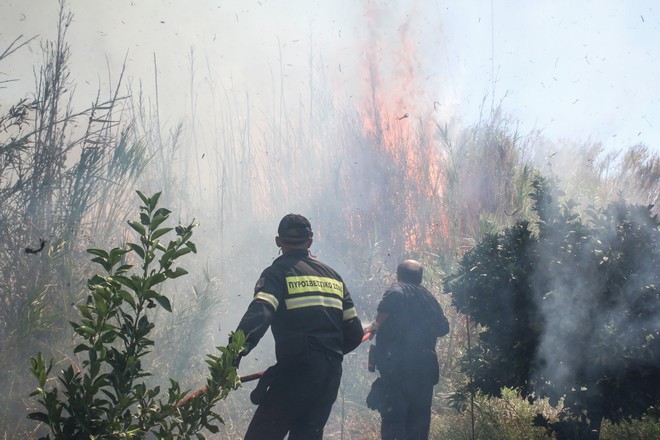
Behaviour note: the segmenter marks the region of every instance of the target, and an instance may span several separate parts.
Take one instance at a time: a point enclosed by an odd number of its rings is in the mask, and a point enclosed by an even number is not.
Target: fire
[[[372,225],[379,225],[381,238],[389,240],[394,250],[412,253],[436,246],[446,238],[448,229],[448,216],[443,207],[443,194],[444,182],[442,153],[436,143],[432,116],[433,108],[425,94],[423,79],[419,77],[421,70],[410,25],[411,21],[399,27],[398,38],[394,44],[378,32],[381,13],[373,2],[368,2],[366,14],[370,21],[369,38],[365,48],[365,89],[366,103],[360,113],[363,146],[374,159],[375,172],[383,178],[381,187],[372,189],[376,198],[375,203],[368,215],[371,225],[365,223],[365,213],[354,217],[354,228],[368,228]]]

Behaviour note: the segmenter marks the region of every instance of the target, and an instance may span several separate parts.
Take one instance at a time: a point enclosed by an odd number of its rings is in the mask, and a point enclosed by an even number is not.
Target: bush
[[[547,439],[551,438],[543,428],[533,426],[533,421],[539,413],[553,420],[559,411],[551,407],[547,400],[539,400],[530,405],[528,401],[522,398],[518,392],[509,388],[502,388],[501,393],[502,398],[491,398],[478,393],[475,397],[474,406],[474,437],[471,428],[471,416],[470,411],[457,411],[447,408],[445,414],[433,418],[430,438],[434,439],[453,440],[483,439],[492,440],[510,440]]]
[[[157,206],[160,193],[148,197],[137,191],[144,205],[140,207],[139,221],[129,221],[129,226],[138,233],[139,243],[127,243],[126,247],[109,250],[88,249],[94,257],[92,261],[102,266],[106,274],[93,276],[88,282],[89,293],[85,302],[77,306],[81,320],[71,323],[76,334],[84,340],[73,349],[83,357],[81,368],[72,364],[58,376],[60,387],[46,385],[54,361],[46,363],[41,353],[31,360],[32,372],[40,384],[33,392],[44,411],[30,413],[28,417],[46,424],[55,439],[141,439],[150,432],[160,439],[206,438],[198,431],[217,432],[222,419],[212,408],[240,385],[235,364],[244,341],[243,334],[232,334],[230,346],[218,348],[220,355],[209,355],[207,362],[210,374],[205,390],[198,398],[182,400],[186,393],[182,392],[177,381],[170,379],[166,400],[159,399],[160,386],[150,387],[143,381],[152,374],[143,368],[143,358],[149,354],[154,344],[149,336],[154,327],[151,316],[158,307],[171,311],[170,300],[156,290],[158,285],[188,273],[181,267],[174,267],[175,260],[191,252],[196,252],[196,245],[190,241],[194,226],[160,227],[169,217],[171,211]],[[165,246],[159,239],[174,230],[177,237]],[[142,263],[137,268],[128,263],[131,257]]]

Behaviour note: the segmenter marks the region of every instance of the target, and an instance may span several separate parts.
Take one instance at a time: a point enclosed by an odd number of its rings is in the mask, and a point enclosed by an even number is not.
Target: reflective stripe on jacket
[[[244,331],[247,338],[246,345],[250,348],[255,346],[270,325],[276,344],[276,354],[278,361],[294,358],[309,349],[318,349],[342,355],[355,348],[360,343],[363,331],[349,292],[339,274],[327,265],[309,256],[308,251],[294,251],[281,256],[263,271],[255,286],[254,298],[238,327]]]

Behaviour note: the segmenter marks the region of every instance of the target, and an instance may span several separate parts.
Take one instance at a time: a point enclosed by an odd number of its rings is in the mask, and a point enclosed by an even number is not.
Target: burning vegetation
[[[248,303],[257,268],[273,255],[271,224],[284,210],[308,213],[316,225],[314,250],[343,270],[362,319],[368,323],[398,261],[417,257],[429,269],[428,284],[445,293],[438,298],[449,317],[451,332],[438,348],[443,371],[435,395],[431,438],[546,438],[548,428],[556,438],[619,438],[625,433],[642,436],[657,433],[659,345],[657,258],[660,158],[651,148],[637,144],[618,154],[606,152],[600,144],[574,145],[551,142],[537,133],[519,134],[515,121],[495,106],[476,125],[464,127],[443,112],[436,99],[425,95],[412,26],[400,26],[395,43],[376,32],[380,13],[372,1],[365,14],[374,26],[367,29],[360,86],[362,99],[347,105],[327,89],[321,60],[309,57],[309,90],[301,92],[299,108],[289,102],[283,78],[272,77],[274,100],[271,119],[256,118],[249,96],[190,81],[190,90],[203,87],[212,109],[203,121],[191,99],[190,109],[171,125],[161,120],[157,88],[153,100],[143,90],[124,86],[123,69],[109,95],[80,110],[74,109],[67,40],[72,18],[61,3],[57,40],[43,44],[44,57],[34,97],[0,109],[0,230],[0,338],[3,363],[1,429],[6,438],[37,438],[47,427],[70,426],[75,405],[53,391],[64,385],[94,402],[93,389],[84,390],[84,369],[105,388],[121,357],[116,344],[126,340],[118,324],[93,332],[76,322],[74,342],[68,322],[113,311],[134,325],[124,313],[135,307],[124,291],[136,281],[125,275],[124,261],[113,261],[114,272],[99,279],[84,249],[95,249],[96,262],[109,264],[110,253],[100,250],[126,242],[114,254],[143,260],[148,255],[122,225],[135,216],[143,226],[151,225],[133,208],[134,188],[144,188],[148,195],[163,190],[160,202],[184,218],[198,218],[196,255],[190,255],[188,281],[182,282],[164,268],[165,286],[146,295],[145,309],[172,311],[149,316],[143,344],[138,380],[123,388],[132,410],[141,401],[143,430],[170,429],[179,422],[155,422],[156,417],[173,415],[186,390],[197,390],[212,375],[204,362],[214,346],[223,347],[238,312]],[[328,426],[329,438],[378,439],[377,420],[363,402],[373,377],[366,370],[366,349],[346,358],[344,382]],[[186,414],[217,411],[225,425],[206,424],[208,438],[241,438],[252,410],[246,390],[231,391],[236,377],[229,374],[207,406],[194,402]],[[245,372],[261,371],[273,360],[258,351],[254,359],[241,365]],[[156,387],[171,377],[181,378],[169,391],[167,402],[157,403]],[[48,379],[49,359],[65,368],[64,384]],[[19,38],[0,54],[0,63],[30,41]],[[38,379],[37,399],[27,398],[35,385],[25,362],[39,351],[31,366]],[[225,366],[227,359],[210,358],[216,367]],[[198,67],[191,52],[191,73]],[[131,427],[133,415],[120,421]],[[112,412],[104,401],[100,413]],[[27,413],[44,426],[27,421]],[[124,385],[136,378],[123,375]],[[60,420],[49,417],[62,409]]]

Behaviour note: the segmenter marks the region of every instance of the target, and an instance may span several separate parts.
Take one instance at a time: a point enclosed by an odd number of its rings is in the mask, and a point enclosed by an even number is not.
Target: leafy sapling
[[[160,439],[204,439],[202,431],[217,432],[223,420],[212,408],[240,385],[235,365],[245,339],[242,334],[232,334],[228,347],[218,347],[219,353],[208,357],[209,376],[205,393],[197,398],[181,402],[187,393],[171,378],[166,398],[162,399],[160,386],[150,387],[143,381],[150,375],[146,358],[155,344],[149,336],[155,325],[152,320],[155,309],[159,307],[171,312],[170,298],[160,292],[163,282],[189,273],[177,264],[180,257],[197,250],[191,239],[195,225],[168,227],[163,226],[171,213],[167,208],[158,207],[159,192],[150,197],[136,191],[142,202],[138,220],[127,222],[137,234],[137,241],[112,250],[88,249],[105,273],[92,276],[88,281],[89,292],[85,301],[77,306],[81,318],[71,326],[82,341],[72,350],[82,359],[80,365],[70,365],[59,374],[57,387],[48,380],[54,361],[46,362],[41,353],[31,360],[31,370],[39,384],[32,394],[44,410],[30,413],[29,418],[44,423],[51,431],[42,439],[143,439],[149,434]],[[173,231],[176,237],[166,244],[160,240]],[[134,260],[140,264],[128,264]]]

